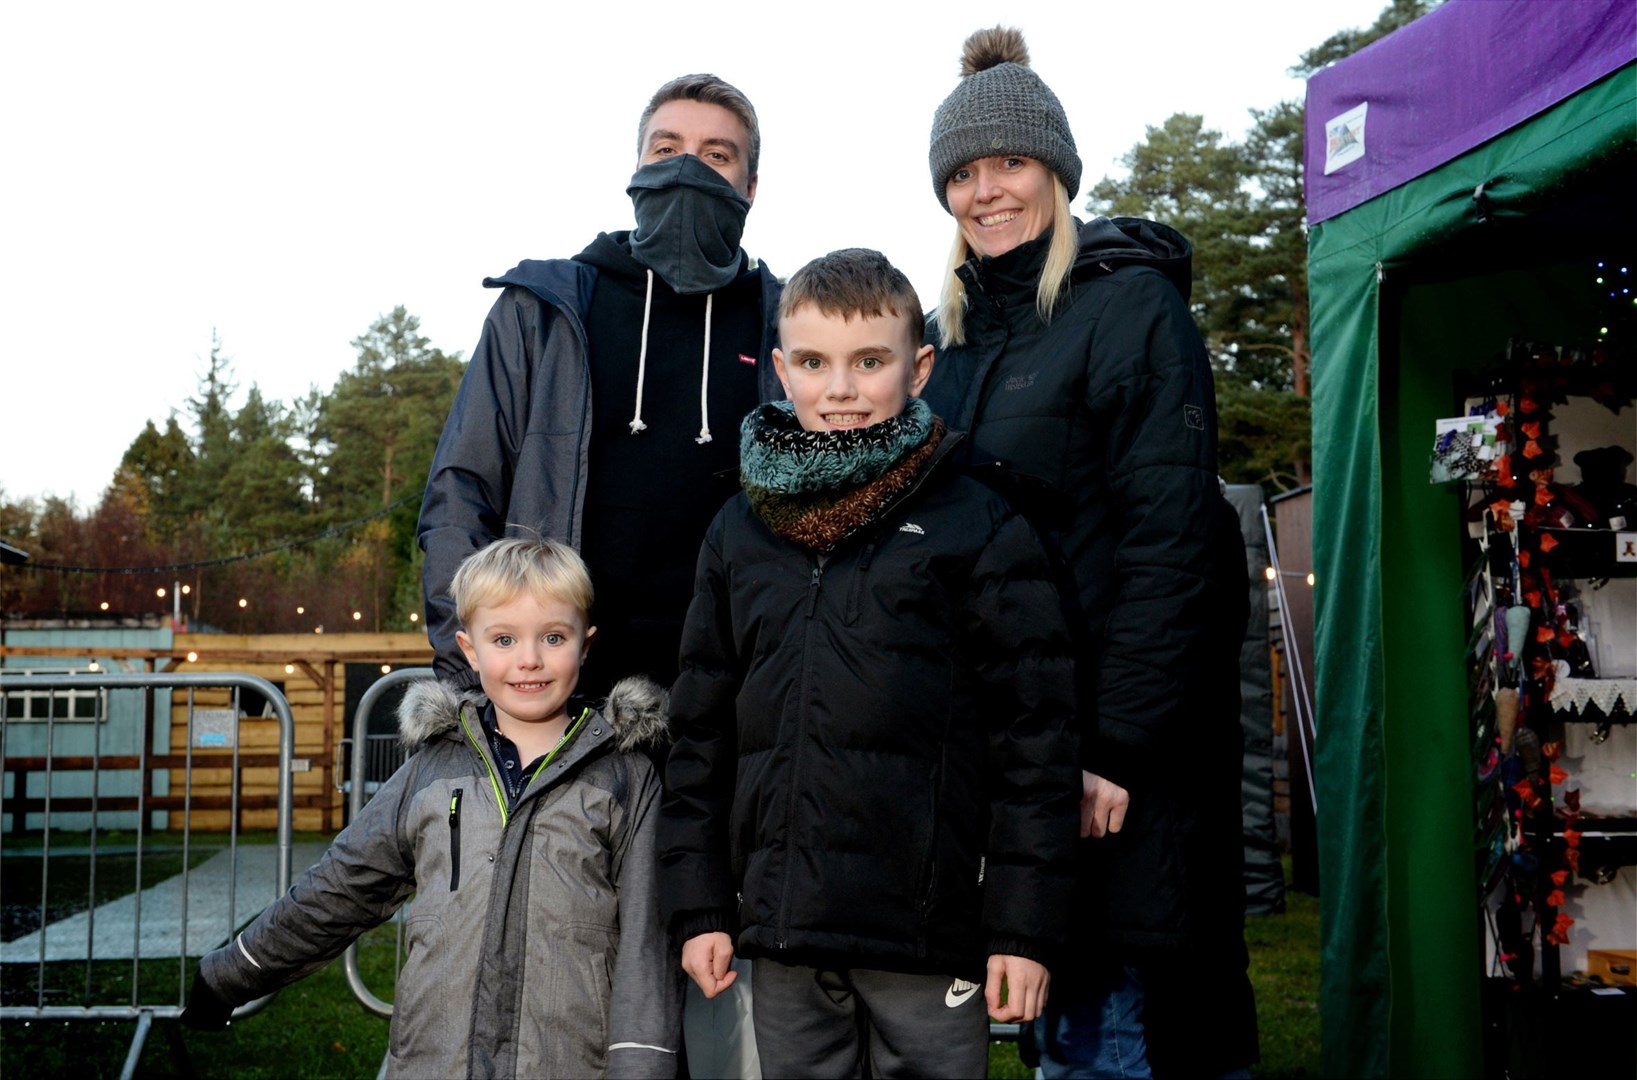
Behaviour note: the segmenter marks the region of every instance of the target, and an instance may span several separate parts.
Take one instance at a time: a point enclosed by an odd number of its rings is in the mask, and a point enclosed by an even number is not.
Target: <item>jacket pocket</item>
[[[844,608],[844,624],[850,626],[857,625],[862,610],[868,575],[879,541],[871,541],[863,548],[849,584]]]
[[[929,822],[926,845],[917,892],[920,903],[920,911],[923,918],[930,914],[934,906],[938,881],[939,807],[939,786],[942,774],[942,763],[933,766],[928,782],[928,806]]]
[[[442,1061],[452,1046],[463,1044],[460,1010],[454,1010],[446,995],[451,979],[442,966],[450,960],[442,948],[443,922],[439,915],[410,915],[405,924],[406,951],[403,966],[397,976],[393,998],[394,1011],[389,1036],[390,1050],[395,1057]]]

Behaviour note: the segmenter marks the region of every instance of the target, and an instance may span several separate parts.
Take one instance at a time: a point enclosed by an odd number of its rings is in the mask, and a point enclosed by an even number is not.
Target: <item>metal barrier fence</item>
[[[354,747],[368,744],[369,722],[376,707],[391,688],[420,680],[436,678],[432,667],[397,669],[379,679],[363,695],[354,718],[351,740]],[[354,752],[349,782],[349,820],[354,820],[369,798],[390,773],[376,775],[366,768],[377,761],[374,755]],[[391,1017],[394,1006],[372,992],[364,983],[358,963],[358,947],[355,941],[342,954],[343,971],[354,995],[368,1011],[384,1017]],[[404,913],[407,903],[392,917],[397,924],[394,971],[402,968],[404,941]],[[401,750],[396,758],[399,765],[405,759]]]
[[[365,784],[365,796],[373,796],[380,786],[406,760],[407,752],[402,746],[399,736],[395,734],[369,734],[364,738]],[[337,740],[335,764],[333,773],[335,790],[344,794],[352,790],[351,769],[356,742],[352,736]]]
[[[0,692],[48,698],[39,719],[20,720],[0,708],[0,773],[8,782],[5,803],[11,826],[0,838],[0,860],[31,856],[40,860],[38,930],[0,945],[5,1000],[0,1003],[0,1021],[134,1020],[137,1026],[120,1077],[132,1077],[153,1022],[180,1017],[190,982],[190,959],[231,939],[237,928],[288,888],[291,880],[294,724],[290,706],[272,682],[250,674],[210,673],[32,675],[6,668]],[[276,889],[268,896],[241,895],[239,877],[268,847],[238,843],[245,769],[276,767],[277,840],[272,860]],[[99,904],[97,876],[100,837],[110,816],[126,821],[134,810],[134,891]],[[86,843],[56,857],[84,859],[88,878],[83,911],[51,919],[53,845],[63,847],[65,826],[86,834]],[[279,727],[277,754],[240,753],[240,691],[255,691],[272,706]],[[144,861],[164,849],[153,848],[153,819],[156,812],[181,815],[180,872],[145,889]],[[186,691],[186,746],[162,753],[152,750],[153,692]],[[143,725],[136,753],[104,753],[104,728],[111,723],[110,699],[127,691],[144,695],[143,708],[127,712]],[[225,809],[229,812],[228,845],[195,868],[194,812]],[[129,993],[120,1002],[96,1000],[112,977],[95,966],[130,959]],[[46,988],[75,963],[85,966],[81,1005],[46,1004],[69,991]],[[88,719],[68,719],[74,711],[57,709],[55,696],[80,697],[93,689],[102,695],[100,709]],[[176,978],[150,993],[143,980],[144,960],[150,964],[175,957]],[[231,690],[231,716],[194,706],[200,688]],[[215,781],[226,767],[228,795],[194,795],[197,773],[211,769]],[[58,753],[58,731],[69,726],[77,730],[75,753]],[[30,996],[12,973],[33,968],[33,1004],[13,1003]],[[238,1008],[235,1018],[252,1015],[272,1000],[267,997]],[[30,822],[39,822],[37,846],[18,843],[34,835]],[[182,793],[170,790],[179,771]]]

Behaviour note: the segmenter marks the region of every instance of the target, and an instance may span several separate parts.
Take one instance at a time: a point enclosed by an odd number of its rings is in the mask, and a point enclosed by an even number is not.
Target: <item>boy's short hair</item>
[[[667,82],[655,92],[640,117],[638,129],[638,158],[643,154],[643,141],[651,118],[660,107],[674,100],[690,100],[721,107],[734,115],[745,127],[749,144],[745,149],[749,178],[758,176],[760,141],[759,123],[754,107],[743,92],[713,74],[700,73],[680,76]]]
[[[835,251],[810,261],[793,275],[785,286],[780,300],[779,316],[782,320],[804,305],[812,304],[826,316],[839,316],[846,322],[856,315],[863,317],[900,316],[905,318],[913,340],[919,345],[924,335],[924,316],[918,295],[906,276],[878,251],[861,248],[849,248]]]
[[[571,605],[589,617],[595,593],[584,561],[571,546],[552,539],[515,537],[498,539],[466,557],[453,576],[449,587],[460,626],[468,629],[478,607],[503,605],[525,593]]]

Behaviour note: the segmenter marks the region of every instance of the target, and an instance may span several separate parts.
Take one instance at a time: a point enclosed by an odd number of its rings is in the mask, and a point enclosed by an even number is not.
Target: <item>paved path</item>
[[[186,889],[187,931],[186,956],[198,956],[226,942],[234,931],[255,916],[277,896],[276,845],[239,845],[233,921],[227,919],[231,853],[225,849],[183,875],[179,874],[142,891],[140,895],[140,955],[145,958],[177,957],[181,951],[184,880]],[[48,925],[44,930],[45,961],[84,960],[89,939],[95,960],[128,959],[135,955],[138,942],[138,896],[134,893]],[[41,930],[0,945],[0,963],[38,963],[41,957]],[[322,844],[294,844],[292,856],[292,880],[325,851]]]

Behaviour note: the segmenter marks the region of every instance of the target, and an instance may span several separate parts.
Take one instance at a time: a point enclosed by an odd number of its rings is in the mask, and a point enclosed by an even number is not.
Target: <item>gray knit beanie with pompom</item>
[[[1063,181],[1071,200],[1078,191],[1082,166],[1062,105],[1052,91],[1029,66],[1029,53],[1020,30],[998,26],[971,34],[963,45],[960,82],[936,110],[931,133],[929,160],[933,185],[940,203],[949,211],[946,188],[949,177],[961,166],[983,157],[1013,154],[1037,159]]]

